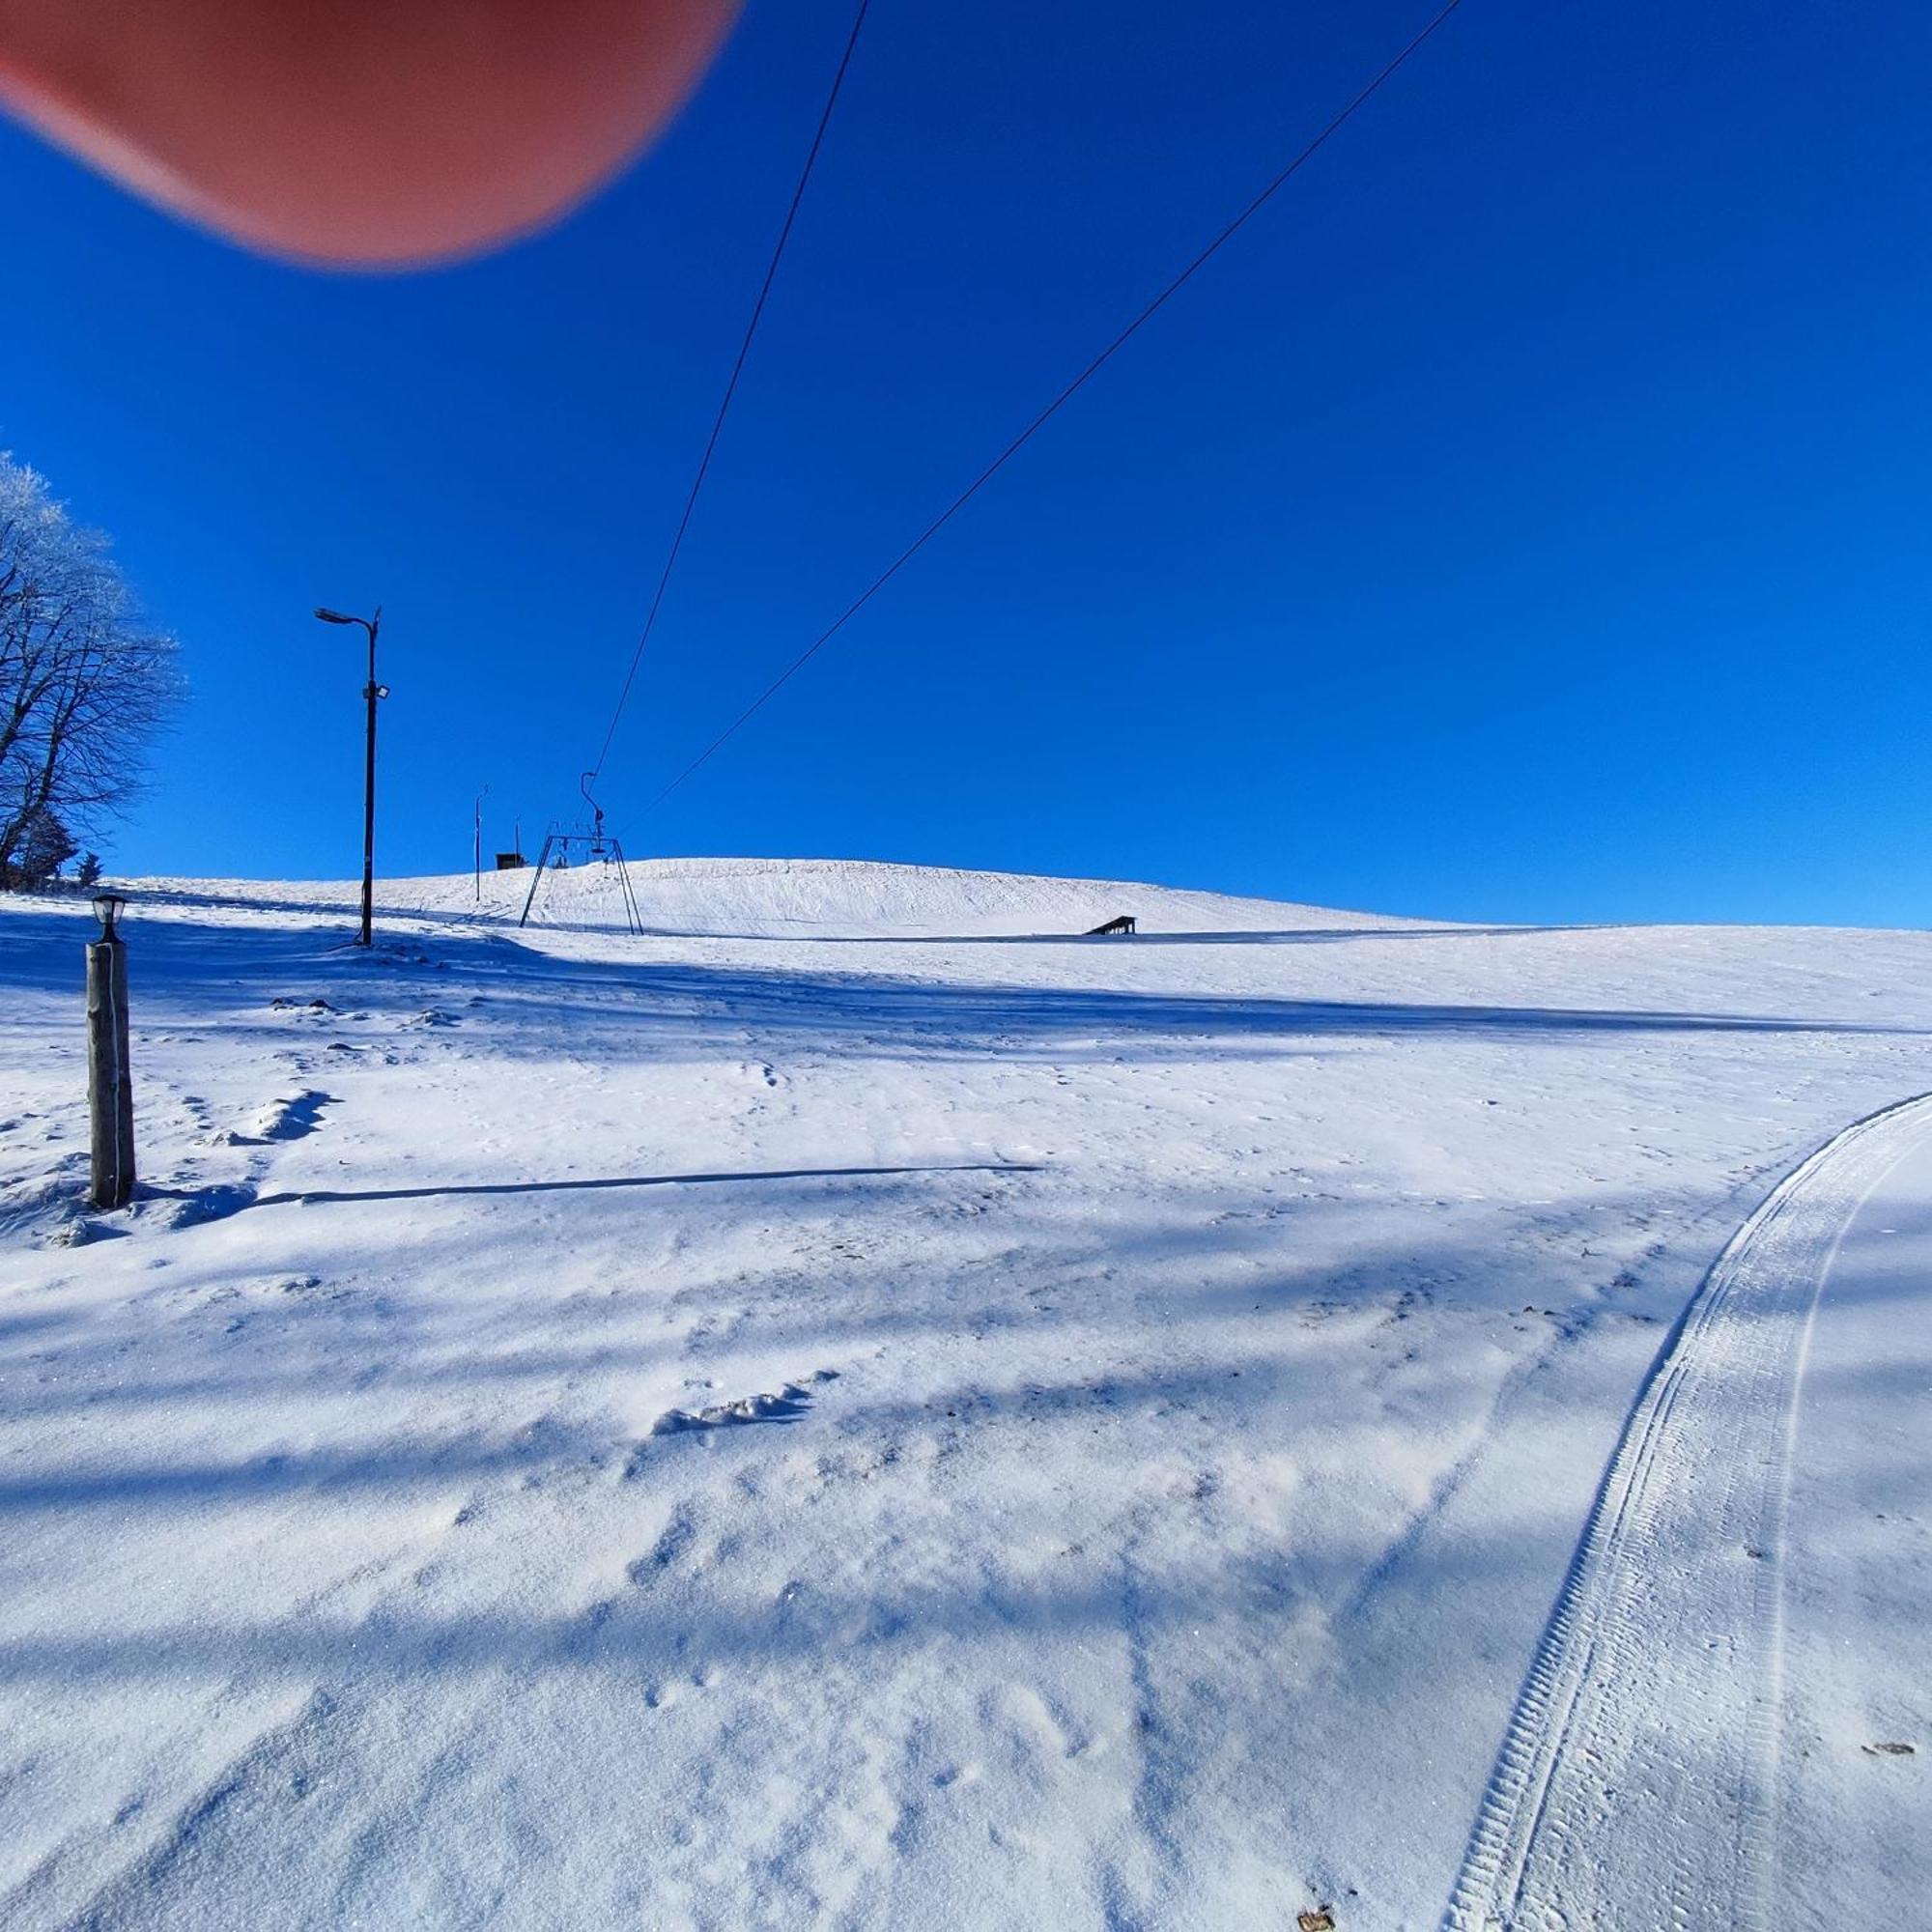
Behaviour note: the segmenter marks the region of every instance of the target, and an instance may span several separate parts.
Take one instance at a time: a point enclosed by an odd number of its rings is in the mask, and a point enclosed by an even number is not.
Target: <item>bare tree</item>
[[[180,694],[174,639],[146,623],[100,533],[76,526],[49,494],[43,478],[0,452],[0,887],[40,882],[52,825],[69,834],[89,829],[126,806],[140,786],[148,746]]]

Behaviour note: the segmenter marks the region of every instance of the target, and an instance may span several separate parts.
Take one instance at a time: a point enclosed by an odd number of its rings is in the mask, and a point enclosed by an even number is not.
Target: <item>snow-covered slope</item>
[[[1093,882],[832,863],[657,861],[632,867],[645,936],[599,928],[617,909],[608,867],[546,880],[519,931],[527,874],[385,885],[373,954],[345,946],[354,886],[140,881],[128,926],[145,1194],[128,1215],[75,1207],[85,1175],[77,906],[0,900],[0,1919],[9,1925],[1424,1926],[1501,1894],[1498,1761],[1559,1673],[1580,1539],[1672,1323],[1781,1173],[1852,1121],[1932,1086],[1932,942],[1918,933],[1446,925]],[[1778,1640],[1770,1861],[1649,1844],[1658,1923],[1741,1923],[1732,1910],[1776,1870],[1776,1832],[1803,1845],[1804,1898],[1908,1924],[1928,1877],[1922,1844],[1868,1855],[1923,1778],[1911,1645],[1833,1646],[1833,1556],[1924,1621],[1923,1475],[1858,1460],[1857,1390],[1903,1442],[1883,1324],[1827,1284],[1805,1401],[1833,1421],[1815,1475],[1779,1492],[1798,1582]],[[1889,1304],[1917,1296],[1878,1228],[1859,1238]],[[1626,1687],[1605,1704],[1624,1729],[1652,1722]]]
[[[1172,933],[1323,927],[1399,927],[1423,923],[1150,885],[835,860],[643,860],[627,867],[641,922],[651,931],[679,934],[908,937],[1078,936],[1126,911],[1151,929]],[[532,900],[530,870],[384,881],[380,903],[400,916],[470,915],[521,917],[527,901],[534,926],[595,929],[625,923],[620,887],[608,862],[545,871]],[[263,887],[243,881],[140,881],[146,895],[169,895],[185,901],[211,895],[248,905],[267,894],[287,906],[346,909],[357,903],[357,885],[309,882]]]

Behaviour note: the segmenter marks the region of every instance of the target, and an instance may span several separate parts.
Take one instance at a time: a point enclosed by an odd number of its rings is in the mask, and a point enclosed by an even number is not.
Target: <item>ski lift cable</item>
[[[751,349],[851,62],[870,1],[859,0],[851,29],[804,162],[665,560],[645,620],[591,774],[600,776],[624,713],[640,664],[653,630]]]
[[[1051,401],[819,636],[799,654],[739,716],[648,802],[647,813],[661,805],[718,752],[882,590],[1127,342],[1392,78],[1459,8],[1463,0],[1448,0],[1435,14]]]

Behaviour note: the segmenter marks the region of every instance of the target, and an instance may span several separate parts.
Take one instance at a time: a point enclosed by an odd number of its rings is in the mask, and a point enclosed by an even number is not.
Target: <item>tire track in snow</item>
[[[1558,1932],[1559,1927],[1684,1928],[1720,1923],[1754,1932],[1774,1925],[1776,1757],[1781,1698],[1781,1560],[1797,1372],[1822,1287],[1841,1236],[1862,1198],[1932,1126],[1932,1095],[1884,1108],[1836,1135],[1779,1182],[1726,1246],[1673,1328],[1627,1422],[1497,1755],[1443,1923],[1448,1932]]]

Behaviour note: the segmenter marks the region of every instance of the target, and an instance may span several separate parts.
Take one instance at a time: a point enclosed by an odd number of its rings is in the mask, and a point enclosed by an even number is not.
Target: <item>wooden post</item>
[[[135,1171],[126,947],[118,937],[109,937],[87,945],[87,1009],[89,1038],[89,1086],[91,1120],[91,1202],[98,1209],[125,1207],[133,1193]]]

